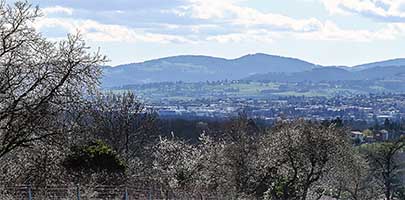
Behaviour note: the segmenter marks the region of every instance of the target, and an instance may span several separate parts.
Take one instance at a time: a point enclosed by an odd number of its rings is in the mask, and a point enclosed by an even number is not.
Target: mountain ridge
[[[227,80],[235,80],[248,79],[255,76],[277,76],[274,74],[280,73],[284,75],[274,79],[286,78],[299,75],[306,77],[305,80],[316,79],[326,79],[312,76],[328,77],[332,80],[339,80],[350,79],[351,73],[355,74],[360,71],[381,67],[380,72],[384,69],[397,70],[389,67],[401,66],[405,66],[405,58],[399,58],[359,65],[351,67],[347,66],[323,66],[309,62],[296,58],[260,53],[255,53],[232,59],[200,55],[183,55],[160,58],[137,63],[132,63],[120,65],[113,67],[103,67],[103,73],[102,86],[107,88],[110,87],[117,87],[125,85],[159,82],[174,82],[178,81],[193,82]],[[327,69],[322,71],[317,71],[317,69]],[[348,78],[343,77],[347,73]],[[296,80],[302,80],[302,77]],[[337,70],[338,68],[345,71]],[[359,76],[363,78],[366,76]]]
[[[285,72],[290,73],[311,70],[320,66],[299,59],[263,54],[251,54],[234,59],[228,59],[206,56],[194,56],[192,55],[168,57],[146,61],[139,63],[126,64],[110,68],[104,68],[103,86],[107,87],[141,83],[162,82],[184,81],[188,82],[209,81],[214,81],[227,79],[230,80],[236,80],[244,78],[249,75],[273,72]]]
[[[352,67],[353,69],[358,71],[361,70],[377,67],[395,66],[405,66],[405,58],[393,58],[395,59],[383,60],[385,61],[380,61],[369,63],[358,65]]]

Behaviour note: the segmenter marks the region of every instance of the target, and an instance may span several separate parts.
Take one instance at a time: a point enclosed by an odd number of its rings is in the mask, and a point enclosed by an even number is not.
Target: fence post
[[[77,184],[76,189],[77,200],[80,200],[81,199],[80,195],[81,197],[80,190],[80,186],[81,185]]]
[[[126,187],[125,186],[125,191],[124,198],[125,200],[129,200],[128,193],[128,191]]]
[[[28,200],[32,200],[32,189],[30,188],[32,188],[31,184],[29,184],[28,189]]]
[[[152,189],[149,189],[148,196],[148,200],[152,200]]]

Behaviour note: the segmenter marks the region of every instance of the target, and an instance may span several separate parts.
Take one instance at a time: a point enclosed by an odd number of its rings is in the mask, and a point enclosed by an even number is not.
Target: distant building
[[[390,140],[395,139],[395,134],[387,130],[383,129],[383,130],[378,131],[375,135],[376,140],[381,141],[386,141]]]
[[[359,131],[353,131],[352,130],[351,135],[352,140],[357,141],[360,143],[362,143],[366,140],[364,140],[365,138],[363,133]]]
[[[373,143],[377,142],[374,136],[366,136],[364,139],[365,143]]]
[[[386,141],[390,139],[390,132],[386,130],[382,130],[380,131],[381,137],[381,139],[384,141]]]

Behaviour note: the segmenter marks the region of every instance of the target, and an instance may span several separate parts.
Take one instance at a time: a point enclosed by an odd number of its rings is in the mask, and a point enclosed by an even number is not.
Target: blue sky
[[[393,58],[405,57],[405,0],[113,0],[30,0],[35,5],[39,5],[45,15],[35,22],[35,27],[46,36],[56,40],[64,37],[66,33],[80,31],[92,47],[100,47],[102,52],[109,57],[111,65],[142,61],[155,58],[177,55],[190,54],[205,55],[229,58],[234,58],[258,52],[293,57],[324,65],[353,65]]]

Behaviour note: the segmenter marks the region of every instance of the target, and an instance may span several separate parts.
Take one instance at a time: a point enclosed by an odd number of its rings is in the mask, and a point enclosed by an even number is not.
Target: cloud
[[[237,43],[247,41],[251,41],[263,43],[269,43],[273,42],[275,38],[279,38],[280,36],[279,34],[266,31],[246,31],[248,32],[238,33],[233,33],[221,35],[211,36],[206,39],[209,41],[213,41],[221,43]]]
[[[55,33],[80,31],[88,40],[99,42],[128,42],[133,43],[137,42],[166,43],[195,43],[211,41],[222,43],[251,41],[267,43],[286,38],[309,40],[335,40],[365,42],[377,40],[391,40],[404,35],[405,31],[403,27],[391,25],[376,31],[343,29],[333,22],[328,20],[324,21],[312,17],[301,19],[275,13],[265,12],[241,5],[245,0],[143,0],[132,1],[128,0],[108,1],[102,0],[95,2],[95,0],[82,1],[76,0],[56,1],[44,0],[41,5],[48,5],[43,10],[45,16],[36,22],[36,29]],[[353,13],[349,8],[353,10],[366,10],[382,15],[386,12],[396,13],[392,10],[399,10],[403,9],[399,1],[389,0],[321,0],[331,13],[349,14]],[[373,4],[379,7],[374,9]]]
[[[395,25],[390,25],[387,27],[376,31],[362,30],[353,30],[343,29],[334,23],[330,21],[326,21],[319,30],[307,32],[297,32],[291,31],[282,33],[277,31],[266,30],[266,29],[236,33],[213,36],[208,38],[209,41],[214,41],[222,43],[238,42],[247,41],[253,41],[263,43],[268,43],[287,38],[292,39],[304,40],[323,41],[337,41],[366,42],[370,42],[378,40],[394,40],[399,37],[403,36],[405,32],[405,26]]]
[[[323,4],[331,14],[358,14],[362,16],[388,22],[398,22],[405,23],[405,0],[320,0]]]
[[[264,13],[252,8],[239,6],[237,0],[225,0],[221,1],[215,0],[189,0],[189,4],[178,8],[172,12],[180,16],[187,16],[196,19],[213,21],[215,23],[220,23],[229,25],[238,26],[241,28],[265,28],[282,31],[292,31],[303,32],[316,30],[321,27],[322,23],[318,20],[314,18],[304,19],[294,19],[290,17],[278,14],[270,13]]]
[[[53,6],[51,7],[47,7],[43,9],[42,8],[42,12],[43,14],[48,16],[54,14],[65,14],[70,16],[72,15],[74,10],[71,8],[64,7],[60,6]]]
[[[340,40],[345,41],[368,42],[376,40],[392,40],[401,35],[405,32],[391,26],[376,31],[364,30],[357,30],[343,29],[331,21],[322,22],[315,18],[299,19],[295,19],[288,16],[272,13],[265,13],[251,8],[239,6],[237,0],[225,0],[221,1],[213,0],[189,0],[190,5],[181,7],[175,12],[181,16],[187,16],[194,18],[208,20],[226,27],[231,30],[240,30],[234,32],[210,36],[206,39],[223,43],[228,42],[252,41],[267,42],[271,42],[278,39],[289,37],[308,40]],[[325,1],[331,2],[334,0],[326,0]]]
[[[182,28],[188,26],[189,28],[201,25],[210,26],[225,26],[232,30],[236,28],[242,29],[255,28],[264,28],[282,31],[311,31],[320,27],[322,22],[314,18],[304,19],[294,19],[283,15],[271,13],[264,13],[248,7],[239,6],[239,3],[247,0],[145,0],[138,0],[134,1],[126,0],[109,1],[103,0],[88,0],[84,1],[80,0],[69,0],[61,1],[44,0],[36,2],[44,8],[45,7],[44,11],[48,13],[64,12],[70,14],[74,13],[75,19],[89,19],[108,24],[114,24],[136,28],[153,28],[153,26],[159,26],[162,24],[178,25]]]
[[[79,10],[79,9],[93,11],[104,11],[119,10],[124,11],[147,10],[166,9],[176,7],[183,4],[185,0],[112,0],[65,0],[61,1],[51,0],[31,0],[30,2],[41,7],[60,6],[64,7],[68,7]]]
[[[133,43],[140,42],[173,43],[192,43],[192,41],[180,36],[161,34],[149,33],[142,30],[132,29],[123,26],[117,25],[104,24],[91,20],[70,20],[63,18],[45,18],[47,17],[39,19],[41,20],[36,21],[34,25],[36,29],[40,30],[48,28],[59,28],[64,30],[69,33],[79,32],[84,35],[86,39],[90,41],[101,42],[129,42]]]
[[[319,31],[300,34],[295,36],[307,40],[332,40],[364,42],[369,42],[377,40],[394,40],[398,36],[405,32],[399,30],[393,26],[389,26],[385,28],[375,31],[363,30],[346,30],[339,27],[334,23],[328,20]]]

